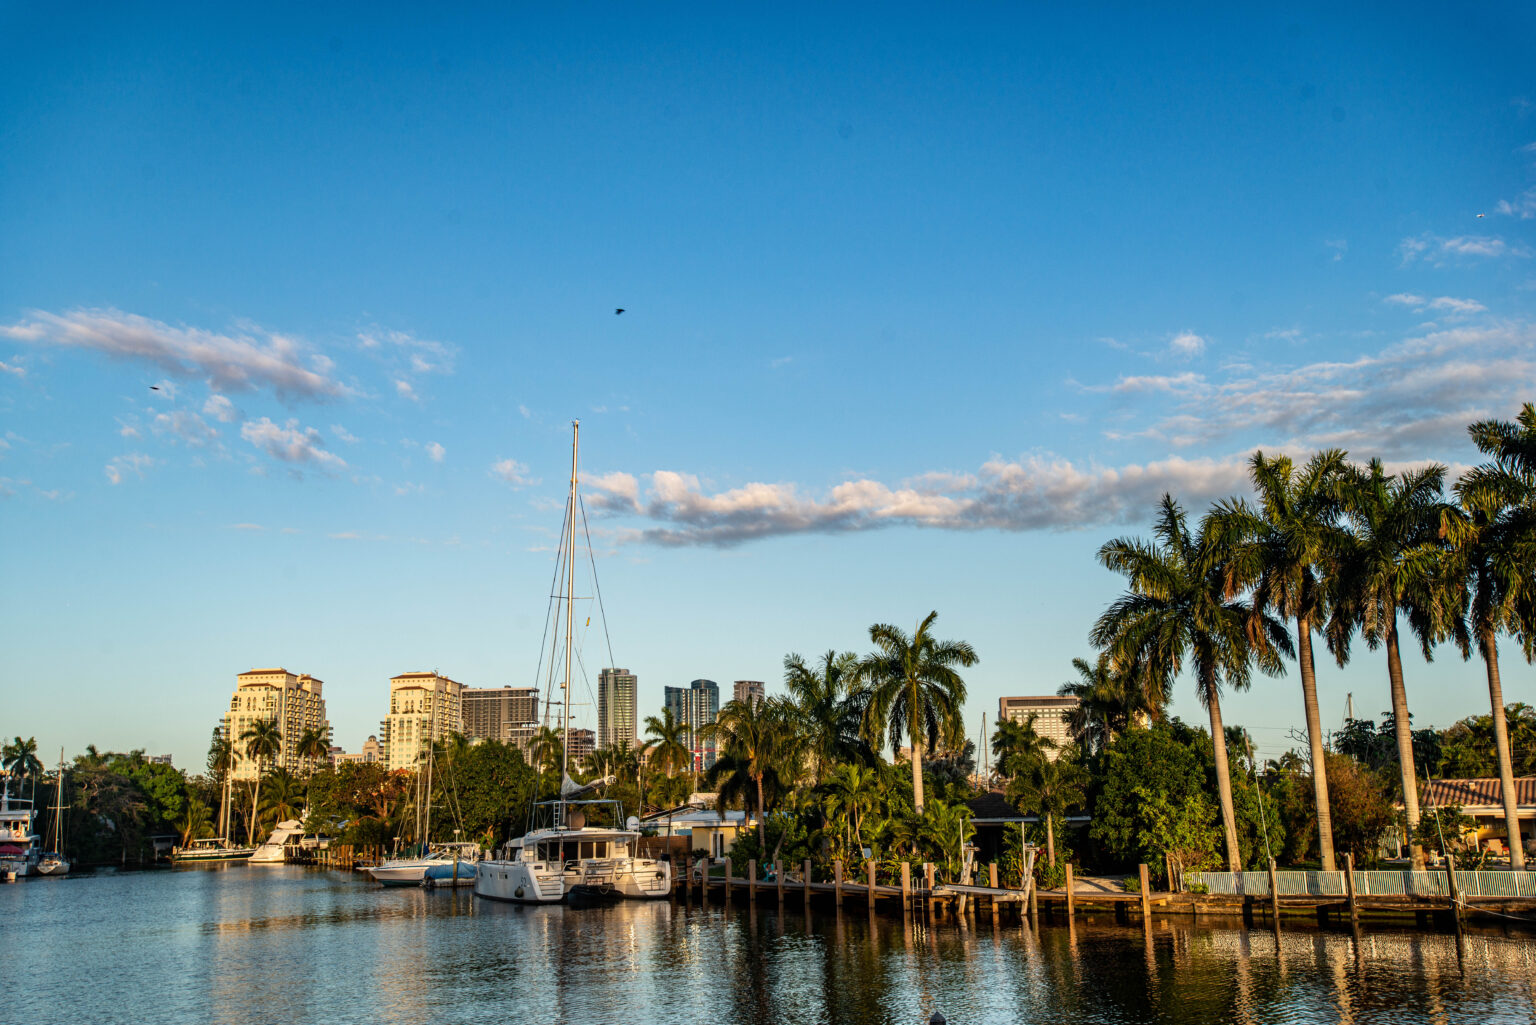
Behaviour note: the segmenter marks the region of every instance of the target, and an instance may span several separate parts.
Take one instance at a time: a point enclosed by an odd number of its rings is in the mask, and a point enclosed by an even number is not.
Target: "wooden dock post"
[[[1151,911],[1149,868],[1144,862],[1139,867],[1140,899],[1141,912],[1144,919],[1149,919]]]
[[[989,887],[995,891],[998,887],[998,865],[994,862],[989,864]],[[998,902],[995,894],[989,898],[989,902],[994,913],[998,910]]]
[[[1073,918],[1075,910],[1074,883],[1074,873],[1071,860],[1065,860],[1065,899],[1066,913],[1069,921]]]
[[[1277,875],[1275,858],[1270,857],[1268,861],[1268,880],[1272,922],[1278,927],[1280,912],[1280,905],[1277,887]]]
[[[1164,860],[1166,877],[1168,881],[1168,891],[1172,893],[1177,891],[1174,874],[1171,853],[1165,851]]]
[[[684,872],[682,881],[683,897],[685,903],[691,899],[692,877],[692,858],[691,854],[685,854],[683,861]]]
[[[782,907],[784,900],[784,887],[783,866],[781,860],[775,860],[774,865],[774,871],[778,905]]]
[[[840,908],[843,901],[843,874],[844,864],[842,859],[834,859],[833,867],[834,871],[834,902],[836,907]]]
[[[748,867],[749,871],[748,886],[748,892],[749,902],[755,907],[757,895],[757,863],[756,859],[749,859]]]
[[[1028,882],[1029,902],[1029,912],[1033,921],[1038,915],[1038,886],[1036,880],[1031,876]]]
[[[728,856],[724,860],[724,902],[729,903],[731,896],[733,874],[732,863]]]
[[[902,894],[902,907],[904,912],[912,910],[911,869],[910,862],[903,861],[900,866],[900,883]]]
[[[1352,854],[1345,852],[1346,892],[1352,929],[1359,930],[1359,915],[1358,911],[1353,859]]]
[[[1461,909],[1457,884],[1454,855],[1446,851],[1446,863],[1450,908],[1456,934],[1459,940],[1462,933],[1462,926]]]
[[[867,879],[867,905],[871,912],[876,908],[876,892],[877,882],[876,863],[873,857],[866,861]]]
[[[808,858],[803,861],[803,904],[806,909],[810,907],[812,876],[812,860]]]

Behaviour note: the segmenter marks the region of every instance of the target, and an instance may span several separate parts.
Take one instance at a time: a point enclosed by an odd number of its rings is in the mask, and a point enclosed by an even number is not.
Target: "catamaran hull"
[[[475,896],[510,903],[533,904],[552,904],[562,902],[565,898],[566,885],[563,873],[553,872],[540,875],[523,862],[485,861],[478,864],[474,887]]]

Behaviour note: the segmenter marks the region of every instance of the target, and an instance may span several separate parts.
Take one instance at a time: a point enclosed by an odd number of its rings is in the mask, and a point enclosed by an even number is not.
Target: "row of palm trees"
[[[258,771],[250,783],[251,792],[247,823],[248,840],[254,843],[259,830],[261,815],[260,793],[264,782],[271,776],[275,764],[283,749],[283,732],[276,718],[252,720],[237,737],[226,737],[221,730],[215,730],[211,743],[207,765],[212,778],[222,787],[229,773],[233,772],[240,754],[257,764]],[[302,762],[313,768],[325,764],[330,748],[329,730],[318,728],[306,728],[295,743],[294,752]],[[220,822],[227,826],[229,802],[221,796],[225,807],[221,809]],[[283,818],[279,808],[278,819]]]
[[[1257,452],[1248,463],[1256,501],[1234,498],[1218,503],[1194,526],[1172,496],[1164,496],[1151,539],[1113,539],[1099,550],[1100,563],[1126,577],[1129,588],[1096,620],[1089,639],[1102,650],[1096,663],[1074,662],[1079,678],[1061,689],[1084,698],[1076,722],[1086,743],[1097,748],[1137,721],[1160,714],[1175,675],[1188,668],[1209,716],[1228,865],[1235,872],[1240,864],[1220,695],[1249,687],[1254,672],[1280,676],[1289,657],[1299,662],[1323,869],[1335,866],[1313,647],[1317,634],[1340,666],[1348,661],[1355,636],[1385,654],[1408,835],[1418,828],[1419,811],[1409,712],[1401,660],[1402,623],[1428,660],[1437,645],[1449,642],[1467,659],[1474,648],[1485,662],[1513,867],[1523,867],[1498,657],[1501,634],[1517,639],[1528,661],[1536,654],[1536,407],[1527,402],[1514,422],[1491,420],[1471,424],[1468,433],[1488,461],[1462,475],[1445,496],[1446,468],[1436,464],[1389,474],[1378,459],[1361,468],[1336,449],[1318,453],[1303,465]],[[1412,846],[1413,865],[1423,867],[1422,849]]]

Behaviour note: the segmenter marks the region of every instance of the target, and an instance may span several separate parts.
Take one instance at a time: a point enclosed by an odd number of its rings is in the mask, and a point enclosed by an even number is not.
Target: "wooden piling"
[[[1446,869],[1447,873],[1450,909],[1456,934],[1459,940],[1462,934],[1462,917],[1456,875],[1454,855],[1446,852]]]
[[[875,861],[872,857],[866,861],[867,879],[867,905],[871,912],[876,908],[876,897],[877,877]]]
[[[784,882],[782,861],[776,859],[774,863],[774,871],[778,905],[782,907],[784,900]]]
[[[1348,906],[1352,928],[1359,930],[1359,918],[1353,860],[1352,854],[1345,852],[1346,890]]]
[[[1140,899],[1141,912],[1144,919],[1150,918],[1151,909],[1150,896],[1150,880],[1148,866],[1144,863],[1139,865]]]
[[[1168,881],[1168,889],[1170,893],[1176,892],[1175,879],[1172,860],[1171,853],[1165,851],[1164,860],[1166,877]]]
[[[748,886],[748,893],[749,901],[755,907],[757,894],[757,863],[756,859],[749,859],[748,867],[749,871]]]
[[[692,858],[691,854],[685,854],[683,861],[684,872],[683,873],[683,896],[685,903],[691,899],[692,883]]]
[[[1074,883],[1074,872],[1072,863],[1068,859],[1065,863],[1065,899],[1066,913],[1069,921],[1073,918],[1075,910]]]
[[[728,903],[731,899],[731,895],[733,875],[732,863],[728,856],[724,860],[724,901]]]
[[[834,873],[834,902],[837,907],[841,907],[843,899],[843,872],[844,864],[842,859],[834,859],[833,865]]]
[[[1277,884],[1277,875],[1275,858],[1270,857],[1268,861],[1268,880],[1272,922],[1278,925],[1280,917],[1280,905]]]
[[[803,898],[803,904],[807,909],[810,906],[812,877],[812,860],[808,858],[803,861],[803,884],[802,888]]]
[[[902,903],[903,911],[909,911],[912,906],[911,873],[911,862],[903,861],[900,866],[900,883],[902,894]]]
[[[1038,916],[1038,886],[1035,879],[1031,877],[1028,882],[1029,898],[1029,912],[1032,920]]]

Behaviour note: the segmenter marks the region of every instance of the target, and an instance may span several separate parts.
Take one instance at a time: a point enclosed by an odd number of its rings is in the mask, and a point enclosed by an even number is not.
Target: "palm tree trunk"
[[[1048,811],[1045,815],[1046,827],[1047,854],[1049,863],[1054,867],[1056,863],[1056,859],[1054,841],[1054,829],[1053,816]]]
[[[1213,739],[1219,799],[1223,823],[1228,866],[1228,870],[1234,873],[1241,872],[1241,858],[1235,822],[1235,816],[1223,723],[1214,679],[1207,681],[1206,694]]]
[[[920,717],[917,711],[917,690],[915,682],[912,687],[909,730],[912,743],[912,763],[914,802],[915,813],[922,814],[924,806],[924,793],[921,761],[922,757],[921,726]]]
[[[1498,759],[1512,871],[1522,871],[1525,866],[1523,843],[1520,831],[1510,749],[1500,676],[1495,631],[1485,629],[1481,639],[1487,674],[1496,747]]]
[[[1321,867],[1326,873],[1336,871],[1326,770],[1309,621],[1308,616],[1300,615],[1297,619],[1298,659],[1304,699],[1318,831]]]
[[[1424,851],[1415,838],[1420,818],[1412,744],[1411,723],[1403,678],[1396,623],[1396,615],[1394,611],[1386,639],[1391,697],[1404,800],[1412,870],[1424,870]]]
[[[249,820],[250,824],[248,831],[248,842],[254,844],[259,822],[259,796],[261,781],[259,774],[253,786],[252,806]]]
[[[754,778],[756,787],[757,807],[758,815],[757,830],[759,842],[759,851],[766,850],[764,801],[763,778],[762,774],[756,774]]]

